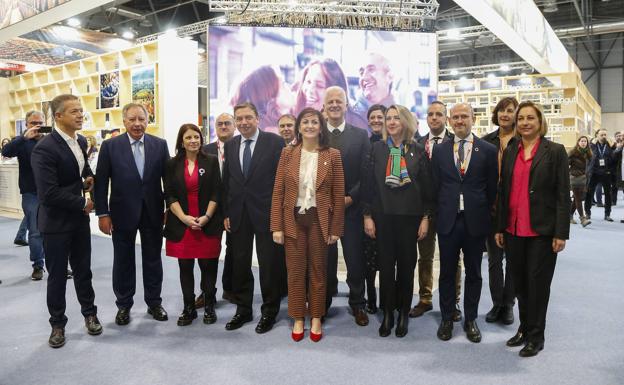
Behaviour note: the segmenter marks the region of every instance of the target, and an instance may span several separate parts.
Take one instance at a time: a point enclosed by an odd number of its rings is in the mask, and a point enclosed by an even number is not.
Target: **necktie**
[[[247,178],[251,161],[251,144],[252,140],[251,139],[247,139],[243,142],[245,142],[245,147],[243,153],[243,166],[242,164],[244,178]]]
[[[337,136],[341,134],[340,130],[337,128],[333,130],[332,133]]]
[[[464,159],[465,154],[464,153],[464,146],[466,141],[464,140],[460,140],[459,142],[458,153],[457,164],[457,168],[463,178],[462,166]]]
[[[141,180],[143,178],[144,166],[144,155],[141,147],[142,147],[143,143],[142,142],[137,140],[133,144],[134,148],[133,153],[138,172],[140,176]]]

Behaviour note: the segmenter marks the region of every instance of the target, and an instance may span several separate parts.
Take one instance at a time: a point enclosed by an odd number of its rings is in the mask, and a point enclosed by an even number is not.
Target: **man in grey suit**
[[[367,133],[364,129],[352,126],[345,122],[347,107],[346,95],[342,88],[335,86],[326,89],[324,100],[324,111],[328,117],[327,126],[330,133],[330,146],[340,151],[343,163],[345,183],[345,227],[344,236],[340,239],[347,268],[347,283],[349,287],[349,304],[352,310],[356,323],[361,326],[366,326],[368,322],[368,316],[364,310],[365,302],[364,294],[365,268],[365,260],[363,252],[363,222],[360,201],[360,183],[363,173],[363,169],[370,151],[370,144]],[[336,244],[329,246],[328,255],[327,310],[330,306],[337,286],[337,247]]]

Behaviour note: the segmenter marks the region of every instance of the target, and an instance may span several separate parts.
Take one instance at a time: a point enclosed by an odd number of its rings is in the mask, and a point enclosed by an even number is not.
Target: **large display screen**
[[[325,89],[331,86],[340,86],[345,90],[348,100],[347,123],[368,129],[366,114],[371,104],[400,104],[406,106],[420,121],[421,132],[427,132],[425,121],[427,105],[437,97],[437,42],[435,34],[406,32],[267,27],[211,26],[208,31],[208,87],[211,142],[214,138],[214,119],[223,112],[231,113],[234,105],[247,101],[254,103],[259,111],[261,129],[277,133],[277,119],[284,113],[296,114],[306,107],[322,108]]]

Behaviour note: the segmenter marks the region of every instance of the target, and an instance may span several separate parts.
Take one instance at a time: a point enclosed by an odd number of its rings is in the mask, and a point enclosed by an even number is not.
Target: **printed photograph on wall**
[[[54,118],[53,120],[53,115],[51,110],[50,101],[45,101],[41,103],[41,111],[43,112],[44,116],[44,125],[49,126],[53,126]]]
[[[155,68],[154,64],[149,66],[142,67],[135,69],[133,69],[131,77],[132,95],[132,102],[144,105],[149,115],[148,120],[148,124],[152,124],[155,123]]]
[[[100,75],[100,109],[119,107],[119,71],[114,71],[109,73],[103,74]]]

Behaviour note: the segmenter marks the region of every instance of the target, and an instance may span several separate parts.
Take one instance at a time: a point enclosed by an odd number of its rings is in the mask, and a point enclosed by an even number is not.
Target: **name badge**
[[[604,167],[605,165],[605,159],[599,159],[599,165],[600,167]]]
[[[463,193],[460,193],[459,198],[459,210],[460,212],[464,210],[464,200]]]

